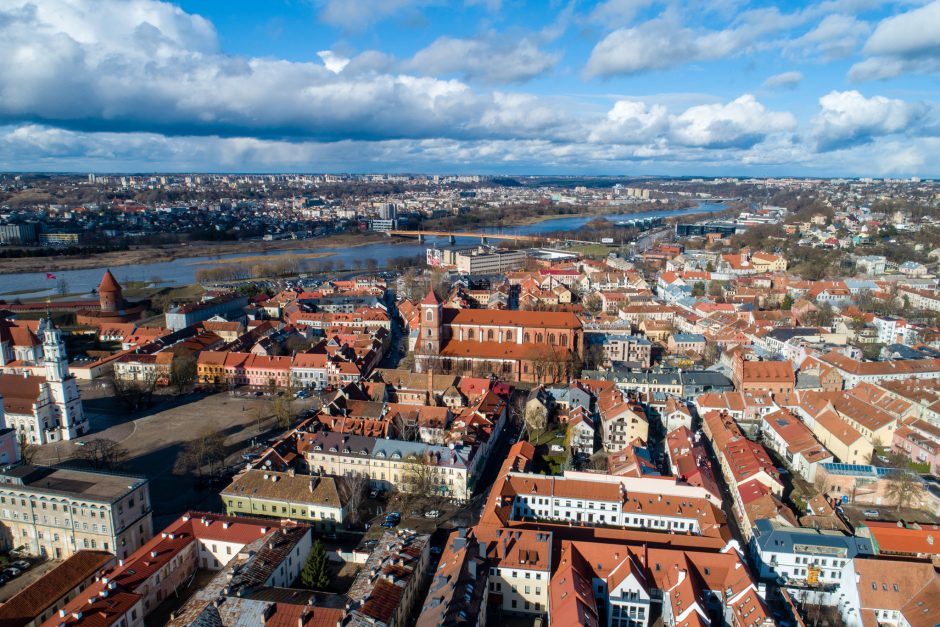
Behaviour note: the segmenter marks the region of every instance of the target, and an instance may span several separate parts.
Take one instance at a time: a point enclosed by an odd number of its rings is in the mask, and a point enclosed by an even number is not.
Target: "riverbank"
[[[351,248],[381,242],[387,243],[398,240],[384,235],[370,234],[342,234],[313,239],[268,241],[256,240],[218,243],[202,242],[156,246],[143,246],[124,251],[110,252],[92,256],[79,256],[12,258],[0,259],[0,275],[35,271],[58,272],[89,269],[103,266],[109,268],[166,262],[195,257],[212,257],[243,253],[262,253],[266,251],[336,247]],[[218,260],[218,264],[224,264],[224,260]],[[215,263],[214,259],[205,263]]]
[[[700,205],[697,201],[674,200],[666,203],[655,203],[647,201],[638,204],[624,205],[599,205],[584,207],[580,211],[572,212],[557,211],[552,213],[543,213],[518,217],[501,217],[492,222],[502,228],[509,228],[535,225],[552,220],[593,217],[601,218],[612,215],[629,215],[656,212],[679,212]],[[455,230],[474,231],[480,228],[478,224],[470,221],[459,224],[453,224],[455,218],[450,217],[426,221],[421,227],[427,230]],[[482,216],[488,220],[493,216]]]

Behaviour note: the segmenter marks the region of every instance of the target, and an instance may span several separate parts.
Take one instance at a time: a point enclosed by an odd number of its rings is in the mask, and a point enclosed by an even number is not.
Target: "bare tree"
[[[401,413],[397,413],[392,421],[392,426],[397,435],[397,439],[410,442],[420,441],[420,426],[416,420],[410,420],[403,417]]]
[[[195,358],[191,353],[185,352],[175,356],[172,362],[170,370],[170,382],[176,389],[177,396],[182,394],[184,389],[191,385],[196,381],[197,373],[197,363]]]
[[[530,433],[537,431],[541,432],[545,430],[547,426],[548,416],[547,411],[543,405],[534,403],[526,408],[523,415],[525,424]]]
[[[369,479],[364,473],[360,474],[354,474],[348,476],[342,477],[339,483],[339,487],[340,499],[347,511],[347,519],[351,525],[357,525],[361,523],[364,517],[364,507],[366,494],[369,486]]]
[[[21,461],[25,464],[32,464],[39,451],[39,446],[29,441],[25,431],[19,431],[17,438],[17,443],[19,450]]]
[[[402,475],[402,483],[403,491],[412,496],[432,498],[446,495],[448,491],[442,469],[427,455],[421,455],[412,459],[405,469]]]
[[[922,494],[923,486],[920,480],[915,473],[907,469],[894,469],[886,475],[887,485],[884,493],[888,499],[894,500],[898,511],[906,507],[919,500]]]
[[[293,381],[289,378],[286,387],[279,391],[273,379],[269,386],[269,392],[271,395],[271,412],[277,421],[278,425],[282,427],[288,427],[294,418],[293,404],[295,392]]]
[[[156,370],[149,370],[143,375],[144,379],[132,380],[126,380],[114,377],[113,382],[113,386],[116,396],[126,407],[132,411],[138,410],[149,405],[157,385],[158,377]]]
[[[596,315],[602,311],[603,307],[603,302],[599,295],[595,293],[591,293],[583,299],[582,304],[585,310],[593,315]]]
[[[108,438],[98,438],[87,442],[79,451],[78,458],[84,461],[96,470],[104,470],[113,471],[124,467],[129,457],[128,451],[116,441]]]
[[[174,472],[181,474],[194,471],[199,477],[203,476],[203,469],[206,468],[210,476],[220,471],[226,456],[224,441],[224,436],[215,425],[209,425],[202,430],[196,438],[186,443],[178,455],[174,467]]]

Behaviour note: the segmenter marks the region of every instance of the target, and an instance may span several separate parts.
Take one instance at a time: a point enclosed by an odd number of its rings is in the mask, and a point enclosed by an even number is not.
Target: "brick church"
[[[445,308],[432,290],[420,304],[421,320],[415,351],[415,367],[418,372],[436,371],[449,373],[482,375],[492,373],[502,378],[533,382],[550,382],[564,380],[575,375],[583,360],[584,336],[582,324],[578,316],[570,312],[549,312]]]

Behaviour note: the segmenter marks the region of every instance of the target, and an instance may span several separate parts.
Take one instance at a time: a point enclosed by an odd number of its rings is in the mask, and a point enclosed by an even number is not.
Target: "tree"
[[[412,496],[432,498],[445,495],[446,485],[442,470],[428,454],[418,456],[414,456],[406,467],[402,475],[402,485],[405,492]]]
[[[283,390],[279,391],[274,381],[269,384],[269,393],[271,396],[271,412],[277,421],[279,427],[288,427],[294,418],[293,405],[295,390],[292,380],[288,378],[288,384]]]
[[[697,297],[704,296],[706,292],[705,283],[701,281],[698,281],[692,284],[691,292],[692,296]]]
[[[176,389],[177,396],[182,394],[184,389],[194,383],[197,377],[197,362],[191,353],[185,352],[182,354],[176,355],[171,363],[170,378],[170,382]]]
[[[392,425],[397,435],[397,439],[404,441],[414,442],[420,440],[420,426],[416,420],[412,419],[406,419],[399,411],[392,420]]]
[[[582,303],[584,310],[593,315],[597,315],[603,310],[603,302],[600,296],[595,293],[591,293],[583,299]]]
[[[300,575],[302,585],[308,588],[316,590],[326,590],[330,582],[327,556],[323,545],[318,538],[313,543],[312,547]]]
[[[794,300],[788,292],[783,298],[781,302],[781,309],[785,311],[789,311],[794,303]]]
[[[596,342],[587,343],[584,349],[584,365],[587,370],[595,370],[604,366],[606,362],[606,358],[603,344]]]
[[[127,450],[116,441],[108,438],[100,438],[87,441],[79,451],[78,458],[84,461],[95,470],[115,471],[121,469],[126,463],[129,456]]]
[[[923,488],[920,480],[914,472],[906,468],[898,468],[889,472],[886,477],[887,485],[885,491],[886,497],[890,500],[894,500],[898,511],[903,507],[907,507],[921,496]]]
[[[807,315],[807,319],[810,324],[814,326],[827,327],[831,327],[833,323],[835,315],[833,308],[829,303],[823,303],[817,307],[814,311],[810,311]]]
[[[535,403],[525,408],[524,415],[524,422],[530,433],[536,431],[544,431],[547,426],[547,409],[540,403]]]
[[[720,281],[710,281],[708,288],[708,295],[717,300],[723,297],[724,291],[724,283]]]
[[[21,461],[25,464],[32,464],[39,451],[39,446],[29,440],[25,431],[19,431],[17,438],[17,444],[19,449]]]
[[[203,468],[208,467],[208,474],[213,475],[220,471],[226,456],[226,451],[224,441],[224,435],[220,433],[215,425],[209,425],[204,428],[196,438],[186,443],[178,455],[174,465],[174,472],[181,474],[194,471],[199,477],[203,476]]]
[[[351,525],[358,525],[363,519],[363,513],[362,509],[365,502],[366,493],[369,486],[369,478],[364,473],[358,474],[354,474],[340,478],[338,481],[340,499],[347,511],[347,519]]]

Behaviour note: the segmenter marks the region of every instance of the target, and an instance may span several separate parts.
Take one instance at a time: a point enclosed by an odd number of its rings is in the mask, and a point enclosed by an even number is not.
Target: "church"
[[[47,317],[40,323],[38,335],[43,338],[41,359],[44,371],[43,375],[24,373],[0,374],[0,428],[12,428],[29,443],[40,445],[61,440],[69,440],[87,433],[89,429],[88,421],[83,412],[77,381],[69,372],[67,356],[61,332]]]
[[[432,290],[420,304],[421,316],[419,335],[415,347],[415,367],[418,372],[437,372],[480,375],[492,373],[504,379],[532,382],[555,382],[574,376],[582,364],[584,337],[583,326],[578,316],[570,312],[556,312],[445,308]]]

